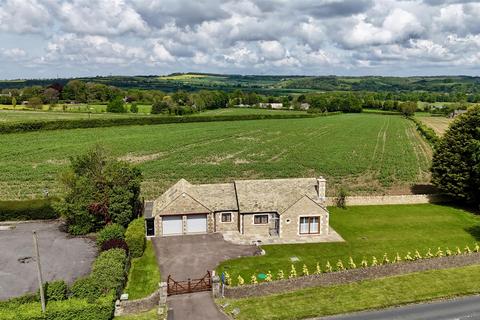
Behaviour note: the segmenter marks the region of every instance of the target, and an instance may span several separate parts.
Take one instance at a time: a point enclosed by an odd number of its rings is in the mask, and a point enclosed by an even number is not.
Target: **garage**
[[[182,216],[178,215],[179,216],[163,216],[162,219],[162,226],[163,234],[164,236],[173,235],[179,235],[183,234],[183,225]]]
[[[203,214],[199,215],[188,215],[187,218],[187,234],[202,233],[207,233],[207,216],[206,214]]]

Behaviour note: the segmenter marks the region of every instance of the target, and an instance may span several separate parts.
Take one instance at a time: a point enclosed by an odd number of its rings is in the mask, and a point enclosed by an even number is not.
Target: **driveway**
[[[57,221],[51,222],[34,222],[11,224],[12,228],[6,228],[4,223],[0,227],[0,300],[36,291],[38,287],[38,282],[32,231],[37,231],[42,271],[44,281],[58,280],[62,279],[70,283],[79,277],[88,274],[97,252],[94,242],[86,238],[72,237],[60,230],[61,223]]]
[[[163,281],[167,281],[168,275],[171,275],[173,279],[180,281],[182,280],[202,278],[206,274],[207,270],[211,271],[217,267],[219,263],[225,260],[245,256],[251,256],[258,253],[258,247],[249,245],[236,245],[225,241],[221,234],[210,234],[206,235],[195,235],[183,236],[161,237],[152,239],[161,271]],[[174,319],[178,319],[201,320],[206,319],[213,320],[226,318],[218,309],[212,299],[211,293],[207,292],[171,296],[168,299],[168,306],[173,309]]]

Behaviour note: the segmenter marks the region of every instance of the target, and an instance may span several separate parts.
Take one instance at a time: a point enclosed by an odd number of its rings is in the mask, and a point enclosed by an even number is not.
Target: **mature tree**
[[[85,83],[79,80],[72,80],[67,83],[63,89],[62,95],[64,99],[69,100],[73,100],[77,102],[87,102],[87,89]]]
[[[400,108],[401,113],[408,117],[409,116],[413,116],[417,108],[417,103],[415,102],[404,102],[399,105],[399,110]]]
[[[31,97],[28,101],[29,108],[30,107],[34,109],[41,109],[43,105],[42,100],[38,97]]]
[[[455,120],[440,141],[434,152],[431,171],[432,173],[432,182],[443,192],[458,199],[478,204],[480,203],[480,105],[470,109],[467,113],[460,116]]]
[[[50,87],[50,88],[45,89],[44,94],[44,102],[48,104],[54,104],[58,102],[59,96],[59,91],[58,91],[55,89]]]
[[[161,101],[155,101],[152,106],[151,110],[151,114],[158,114],[165,113],[169,110],[170,106],[169,103],[163,100],[159,100]]]
[[[58,202],[55,206],[57,211],[66,219],[69,232],[73,234],[85,234],[93,231],[109,222],[113,222],[126,226],[134,218],[139,206],[139,200],[141,177],[140,171],[127,163],[119,161],[109,156],[107,152],[101,147],[97,146],[86,153],[77,157],[71,158],[71,164],[68,170],[60,175],[66,190],[65,198]]]
[[[126,110],[124,102],[119,96],[108,103],[107,108],[107,112],[116,113],[122,113],[126,112]]]

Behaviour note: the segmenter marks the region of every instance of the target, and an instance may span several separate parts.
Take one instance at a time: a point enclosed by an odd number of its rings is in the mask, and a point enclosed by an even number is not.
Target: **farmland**
[[[0,199],[22,199],[40,196],[46,187],[52,196],[61,193],[57,179],[58,173],[67,166],[69,157],[80,154],[97,143],[101,143],[117,157],[138,165],[144,174],[143,195],[148,199],[158,196],[174,182],[182,177],[194,183],[208,183],[226,181],[233,179],[314,176],[324,175],[329,181],[328,193],[334,195],[340,186],[348,187],[348,193],[406,193],[412,184],[428,182],[431,149],[417,133],[413,123],[399,116],[367,114],[344,114],[336,116],[300,119],[240,121],[117,127],[65,130],[2,135],[0,146]]]
[[[451,123],[453,122],[453,118],[441,117],[424,116],[422,117],[418,117],[418,119],[426,125],[434,130],[437,135],[442,136],[448,128]]]

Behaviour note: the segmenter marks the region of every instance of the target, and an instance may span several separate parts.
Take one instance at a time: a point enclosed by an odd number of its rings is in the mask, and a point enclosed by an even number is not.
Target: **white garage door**
[[[207,215],[191,215],[187,216],[187,233],[206,233],[207,231]]]
[[[183,233],[183,229],[182,216],[166,216],[162,217],[162,223],[163,235],[179,235]]]

